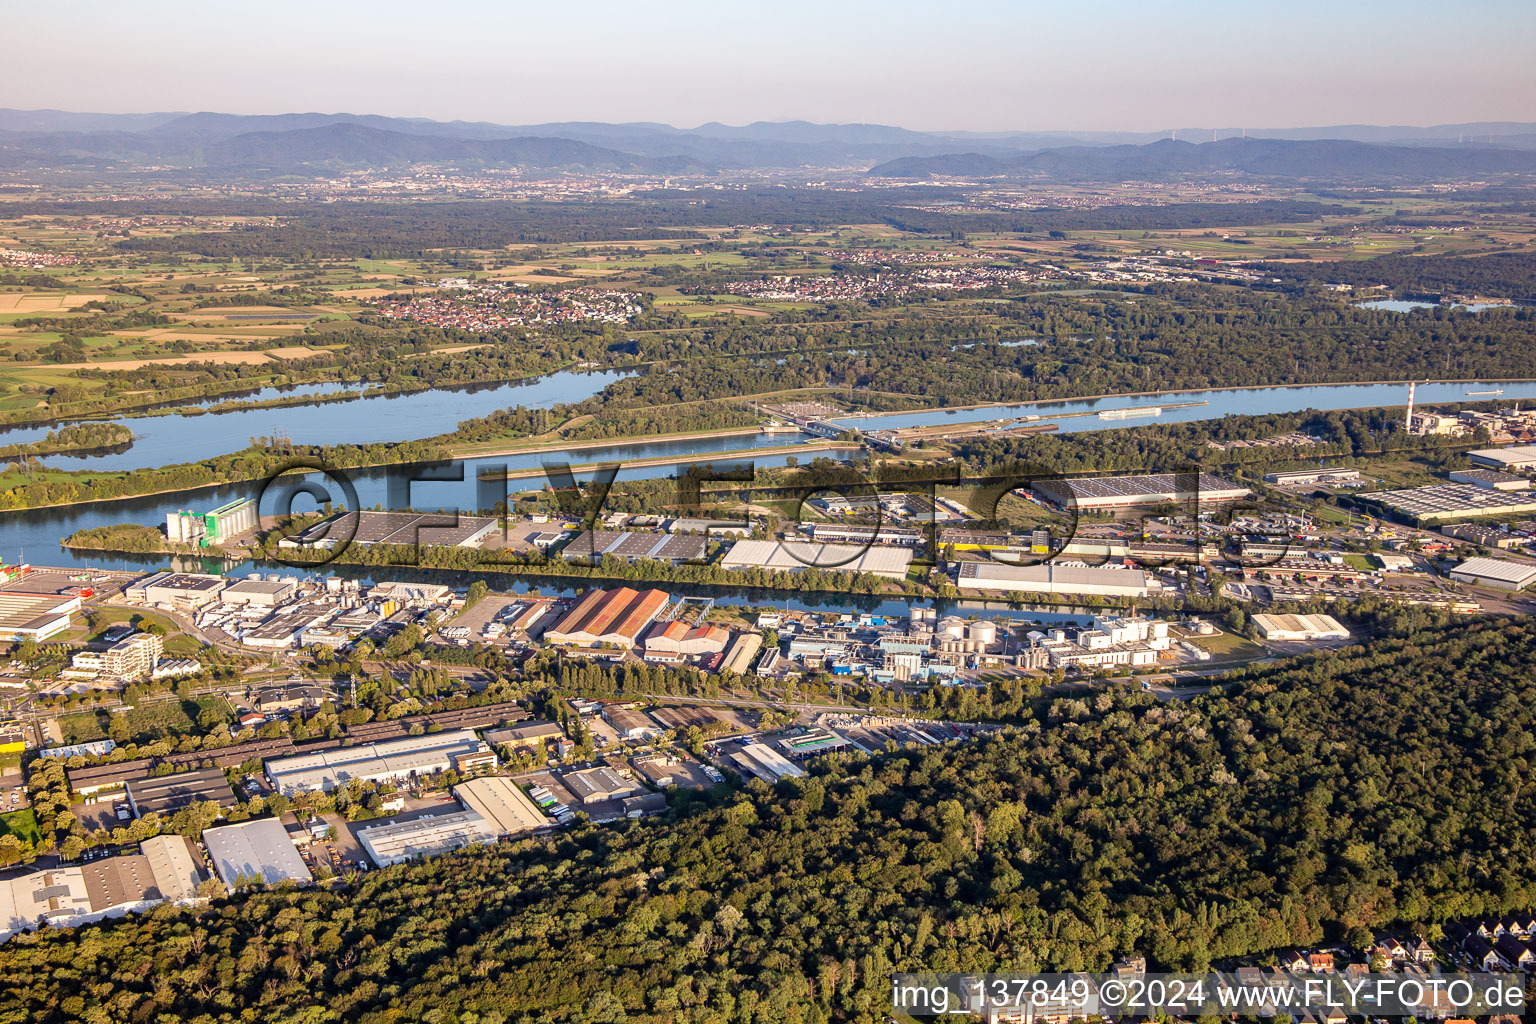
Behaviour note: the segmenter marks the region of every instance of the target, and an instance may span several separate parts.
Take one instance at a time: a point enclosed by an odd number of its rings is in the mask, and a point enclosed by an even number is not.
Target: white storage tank
[[[969,625],[969,639],[985,646],[994,643],[997,638],[997,628],[994,622],[988,619],[979,619]]]
[[[965,621],[959,617],[951,615],[939,621],[938,632],[941,638],[949,638],[959,640],[965,639],[967,628]]]

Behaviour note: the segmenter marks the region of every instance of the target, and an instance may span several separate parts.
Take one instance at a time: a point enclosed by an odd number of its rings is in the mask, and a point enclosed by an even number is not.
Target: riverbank
[[[454,458],[483,458],[537,454],[550,451],[591,450],[647,444],[683,442],[721,437],[756,436],[771,433],[760,426],[719,428],[719,430],[595,440],[590,441],[568,438],[556,438],[534,444],[508,446],[494,441],[486,448],[474,445],[450,445],[449,450]]]
[[[758,457],[768,457],[790,454],[861,450],[859,445],[842,442],[828,441],[736,450],[685,456],[664,456],[646,459],[624,461],[623,467],[629,469],[691,464],[732,460],[743,461]],[[548,471],[542,467],[510,471],[505,475],[507,480],[544,477]],[[590,472],[605,464],[600,462],[590,462],[569,466],[571,473]]]

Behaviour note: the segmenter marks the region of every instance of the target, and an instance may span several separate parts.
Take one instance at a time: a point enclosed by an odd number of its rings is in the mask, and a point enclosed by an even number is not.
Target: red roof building
[[[582,596],[556,624],[543,635],[548,643],[581,646],[609,644],[630,648],[636,645],[640,635],[655,619],[671,598],[667,593],[654,589],[639,591],[626,587],[609,591],[593,590]]]

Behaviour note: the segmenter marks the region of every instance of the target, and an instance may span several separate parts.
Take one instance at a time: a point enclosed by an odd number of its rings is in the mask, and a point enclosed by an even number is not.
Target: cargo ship
[[[1132,418],[1161,416],[1164,407],[1144,407],[1142,408],[1131,408],[1102,411],[1097,414],[1101,420],[1116,420]]]

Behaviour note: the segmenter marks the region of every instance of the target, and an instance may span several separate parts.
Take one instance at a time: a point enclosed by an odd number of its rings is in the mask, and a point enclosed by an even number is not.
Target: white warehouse
[[[489,747],[471,730],[464,729],[337,748],[266,761],[266,773],[274,788],[286,796],[305,791],[330,791],[355,779],[378,782],[394,782],[458,767],[461,758],[489,752]]]
[[[1161,588],[1145,571],[1119,568],[1096,568],[1049,563],[1023,566],[991,561],[967,561],[961,563],[957,574],[958,589],[969,590],[1142,598]]]

